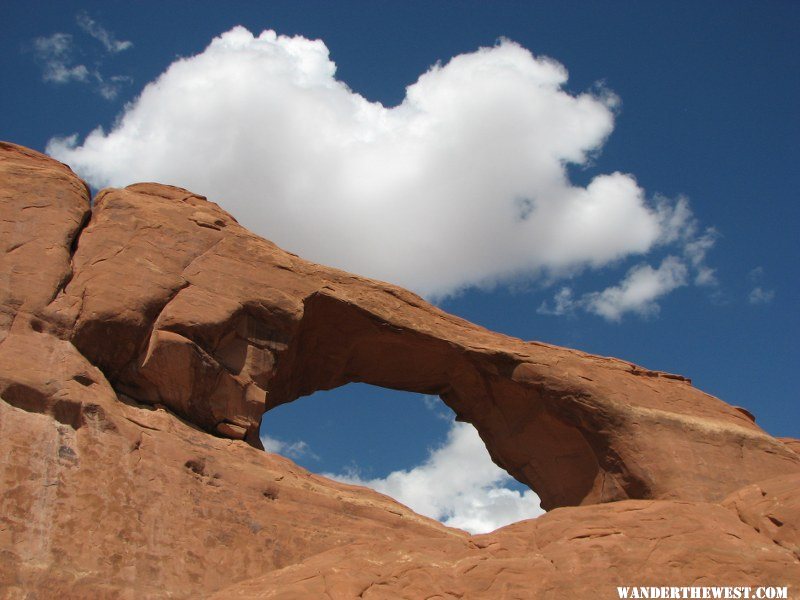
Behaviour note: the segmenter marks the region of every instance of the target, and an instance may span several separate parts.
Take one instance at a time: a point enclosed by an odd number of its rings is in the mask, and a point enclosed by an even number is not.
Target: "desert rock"
[[[104,190],[91,203],[87,186],[65,166],[33,151],[6,143],[0,145],[1,254],[0,272],[0,597],[129,598],[192,597],[291,598],[329,595],[333,598],[508,597],[579,597],[589,589],[611,598],[616,585],[680,585],[700,580],[719,585],[800,585],[797,544],[800,459],[791,440],[778,441],[759,428],[748,414],[698,390],[685,377],[649,370],[621,360],[499,335],[445,313],[404,289],[307,262],[250,233],[217,205],[187,190],[151,183]],[[377,493],[310,474],[287,459],[261,451],[258,433],[263,412],[307,394],[356,381],[441,396],[461,420],[474,423],[496,463],[540,494],[549,514],[478,537],[442,526]]]

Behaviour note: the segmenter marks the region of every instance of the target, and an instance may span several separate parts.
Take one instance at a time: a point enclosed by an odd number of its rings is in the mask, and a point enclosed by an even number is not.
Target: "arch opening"
[[[363,384],[349,384],[327,391],[321,391],[268,411],[262,420],[261,438],[266,450],[284,454],[309,470],[346,483],[366,486],[390,496],[418,513],[473,533],[484,533],[517,521],[536,517],[543,513],[537,494],[492,462],[485,445],[472,425],[455,420],[455,414],[438,397],[399,391]]]
[[[597,417],[581,409],[584,399],[570,386],[551,379],[544,386],[534,364],[520,361],[513,353],[465,343],[459,336],[460,323],[447,323],[449,334],[445,337],[437,330],[428,331],[411,318],[410,325],[394,324],[369,307],[369,299],[362,298],[356,303],[323,290],[305,298],[303,316],[292,336],[292,341],[278,359],[265,402],[265,411],[322,390],[330,390],[351,383],[366,383],[380,387],[439,397],[455,413],[455,421],[473,424],[495,464],[537,492],[545,509],[617,499],[619,492],[613,480],[607,482],[605,467],[599,463],[608,444],[602,427],[583,421]],[[614,469],[618,462],[610,455],[608,468]]]

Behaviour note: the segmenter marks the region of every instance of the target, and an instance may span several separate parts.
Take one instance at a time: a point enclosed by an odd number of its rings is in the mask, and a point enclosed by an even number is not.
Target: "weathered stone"
[[[260,416],[265,410],[307,394],[357,381],[440,396],[460,418],[475,425],[496,462],[539,493],[546,508],[637,498],[719,500],[745,484],[792,470],[800,472],[800,458],[756,426],[746,414],[692,387],[683,377],[643,369],[631,363],[500,335],[444,313],[405,290],[303,261],[248,232],[217,206],[189,192],[155,184],[139,184],[126,189],[101,192],[74,256],[74,278],[49,309],[69,318],[72,343],[105,373],[115,388],[144,403],[162,404],[208,431],[220,433],[220,423],[235,423],[247,429],[245,438],[257,447]],[[197,222],[201,213],[219,227],[200,227]]]
[[[62,290],[71,276],[70,255],[79,230],[89,215],[89,188],[64,165],[30,149],[0,141],[0,202],[3,218],[0,222],[0,341],[6,335],[17,318],[22,329],[33,327],[40,330],[43,326],[37,317],[40,312]]]
[[[789,448],[796,453],[800,455],[800,440],[792,438],[776,438],[783,443]]]
[[[599,506],[559,508],[533,521],[524,521],[466,541],[439,538],[420,546],[398,548],[386,543],[365,543],[337,549],[313,557],[292,568],[270,572],[252,580],[237,583],[212,596],[214,600],[233,598],[284,600],[299,598],[360,598],[371,599],[468,598],[491,600],[497,598],[618,598],[617,586],[694,586],[705,585],[768,586],[785,585],[793,590],[800,582],[796,559],[785,549],[779,547],[718,505],[670,501],[624,501]]]
[[[684,377],[648,370],[622,361],[496,334],[447,314],[400,288],[309,263],[248,232],[219,207],[188,191],[154,183],[100,192],[89,217],[88,189],[66,166],[19,146],[0,144],[0,503],[0,597],[185,598],[203,597],[280,598],[560,597],[615,596],[615,585],[800,585],[798,546],[800,463],[796,440],[776,440],[761,430],[746,413],[696,389]],[[258,428],[265,409],[353,381],[439,395],[457,414],[477,427],[495,461],[541,494],[545,508],[574,505],[479,537],[442,526],[375,492],[313,476],[286,459],[259,451]]]
[[[741,520],[772,540],[777,544],[791,551],[800,561],[800,475],[796,474],[774,478],[753,484],[735,492],[723,501],[723,505],[733,510]]]

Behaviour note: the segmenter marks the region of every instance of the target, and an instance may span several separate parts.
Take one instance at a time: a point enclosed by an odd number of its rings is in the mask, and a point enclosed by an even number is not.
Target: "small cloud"
[[[450,411],[439,397],[434,395],[421,395],[421,398],[426,408],[433,413],[438,418],[447,421],[451,421],[453,418],[452,411]]]
[[[671,244],[695,235],[697,226],[687,198],[683,196],[673,200],[657,193],[654,200],[661,225],[661,234],[659,240],[660,244]]]
[[[544,301],[537,311],[538,313],[558,316],[572,313],[579,308],[600,316],[609,321],[619,322],[626,313],[634,313],[644,317],[651,317],[657,314],[660,309],[657,300],[675,289],[686,285],[689,270],[684,262],[675,256],[667,256],[657,269],[645,264],[641,264],[629,270],[625,278],[618,284],[599,292],[584,293],[579,299],[574,298],[571,288],[564,287],[555,294],[552,307]]]
[[[421,514],[441,521],[448,526],[461,528],[473,533],[484,533],[523,519],[535,518],[543,513],[538,496],[530,490],[520,492],[506,487],[513,481],[508,474],[492,462],[487,450],[474,427],[469,424],[452,421],[451,428],[443,445],[431,451],[423,463],[411,469],[391,472],[387,477],[367,480],[362,479],[357,468],[348,469],[344,474],[326,476],[348,483],[367,486],[392,497]]]
[[[112,100],[116,98],[124,85],[132,83],[131,77],[121,75],[105,76],[101,73],[100,69],[106,54],[115,54],[131,47],[132,42],[116,40],[113,35],[86,14],[82,13],[77,16],[77,23],[82,30],[94,38],[100,41],[105,49],[104,55],[94,55],[92,68],[76,60],[75,55],[80,54],[74,38],[71,34],[60,32],[47,37],[38,37],[33,40],[33,48],[35,59],[42,67],[42,77],[45,82],[60,84],[75,82],[91,85],[98,94],[107,100]]]
[[[262,444],[267,452],[275,453],[295,459],[298,459],[306,457],[315,460],[320,460],[319,456],[311,450],[310,446],[305,441],[301,441],[288,442],[262,434],[261,439]]]
[[[656,196],[657,209],[662,221],[662,232],[661,243],[666,245],[671,244],[676,244],[682,248],[682,254],[691,267],[694,274],[693,282],[699,286],[712,286],[718,283],[715,270],[705,264],[707,254],[713,247],[720,236],[719,232],[713,227],[706,227],[701,233],[699,224],[690,207],[688,198],[681,196],[675,202],[662,196]]]
[[[115,99],[121,90],[124,84],[129,84],[133,81],[132,77],[116,75],[107,80],[99,79],[98,84],[98,93],[106,99],[111,100]]]
[[[757,285],[750,293],[748,297],[749,303],[754,305],[771,303],[775,296],[775,291],[770,289],[765,289]]]
[[[679,287],[686,285],[687,279],[687,266],[675,256],[669,256],[664,259],[659,267],[655,269],[648,265],[640,265],[630,270],[624,280],[617,285],[600,292],[589,294],[584,297],[586,309],[611,321],[619,321],[626,312],[633,312],[645,317],[657,314],[660,308],[656,301],[660,297]]]
[[[699,286],[707,286],[716,285],[718,282],[716,275],[716,271],[714,269],[707,267],[703,267],[698,270],[695,276],[694,283]]]
[[[538,313],[547,315],[560,316],[573,313],[576,307],[580,305],[573,297],[572,289],[568,287],[563,287],[554,295],[553,302],[554,300],[552,309],[545,300],[537,310]]]
[[[709,227],[702,234],[694,236],[684,242],[684,254],[693,268],[695,273],[694,280],[695,285],[702,286],[709,286],[718,284],[716,276],[715,270],[707,266],[705,263],[706,254],[712,249],[720,235],[715,228]]]
[[[113,33],[109,31],[90,17],[84,12],[77,14],[76,21],[79,27],[86,33],[100,42],[109,53],[117,53],[131,48],[134,44],[130,41],[121,41],[116,39]]]
[[[73,58],[73,39],[71,35],[64,33],[56,33],[48,37],[39,37],[33,40],[33,46],[36,60],[42,64],[43,70],[42,78],[46,82],[61,84],[73,81],[87,82],[90,78],[90,72],[84,64],[75,64]]]
[[[750,292],[748,296],[748,302],[753,305],[758,305],[769,304],[774,300],[775,294],[775,290],[766,288],[762,283],[765,276],[765,269],[761,266],[757,266],[748,273],[748,281],[755,286]]]
[[[748,280],[752,283],[758,283],[763,279],[764,275],[764,270],[762,266],[757,266],[751,270],[748,274]]]

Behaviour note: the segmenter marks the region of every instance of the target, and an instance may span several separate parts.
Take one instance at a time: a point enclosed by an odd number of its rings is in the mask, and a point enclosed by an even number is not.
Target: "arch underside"
[[[500,355],[488,364],[481,353],[468,351],[431,336],[391,326],[367,312],[327,294],[311,295],[305,302],[304,315],[291,347],[280,360],[266,402],[266,410],[322,390],[328,390],[352,383],[364,383],[397,390],[437,396],[454,411],[457,420],[473,424],[486,444],[493,461],[542,496],[543,508],[613,499],[608,493],[602,498],[602,470],[590,443],[578,428],[558,416],[553,410],[546,391],[514,380],[515,363]]]
[[[476,427],[494,461],[540,496],[544,508],[646,498],[716,501],[746,484],[800,468],[799,457],[757,427],[746,414],[694,388],[686,378],[641,368],[628,362],[501,335],[445,313],[406,290],[305,261],[252,234],[214,204],[184,189],[145,183],[99,193],[87,221],[85,188],[73,182],[76,190],[73,224],[64,236],[67,249],[52,278],[56,289],[46,289],[15,316],[17,327],[26,327],[22,313],[34,330],[71,343],[101,373],[119,394],[143,403],[163,405],[196,426],[220,436],[244,440],[258,447],[260,419],[266,410],[314,392],[356,382],[439,396],[458,416]]]

